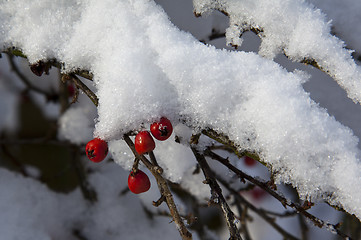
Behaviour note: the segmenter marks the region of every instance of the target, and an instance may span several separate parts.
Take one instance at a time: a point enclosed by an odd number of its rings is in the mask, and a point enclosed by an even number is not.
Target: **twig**
[[[294,209],[307,218],[312,221],[314,225],[320,228],[325,228],[333,231],[344,239],[352,239],[344,233],[337,229],[337,226],[324,221],[320,219],[306,211],[303,207],[298,204],[288,200],[284,197],[279,194],[274,190],[270,188],[268,182],[259,180],[254,178],[235,167],[226,159],[220,156],[209,150],[205,150],[205,154],[213,159],[218,161],[224,165],[242,179],[245,179],[258,186],[262,188],[281,203],[284,207],[288,206]]]
[[[156,159],[154,154],[152,150],[150,153],[149,151],[149,156],[153,165],[156,166],[158,166],[159,168],[159,166]]]
[[[207,204],[199,203],[197,198],[191,194],[188,190],[184,189],[180,184],[168,181],[168,183],[173,192],[179,196],[179,197],[184,199],[185,198],[186,202],[190,204],[190,208],[192,209],[192,214],[188,214],[186,218],[187,222],[190,226],[190,228],[194,230],[197,234],[200,240],[210,240],[210,239],[205,229],[205,225],[202,220],[200,216],[199,208],[205,208],[209,206]]]
[[[131,140],[129,136],[125,134],[124,139],[125,141],[132,151],[136,158],[139,158],[143,163],[151,172],[155,178],[157,182],[161,195],[165,197],[165,201],[168,207],[179,232],[183,240],[190,240],[192,239],[192,235],[185,226],[185,225],[177,209],[171,193],[167,184],[167,181],[163,178],[159,172],[159,167],[153,165],[144,155],[140,155],[136,152],[133,141]]]
[[[67,109],[69,107],[68,94],[66,83],[65,84],[62,80],[61,82],[61,77],[59,80],[59,96],[60,110],[60,114],[63,114]],[[60,75],[60,71],[58,74]]]
[[[15,63],[13,59],[14,56],[10,54],[8,54],[8,58],[11,68],[19,78],[26,86],[29,89],[45,96],[47,100],[51,100],[53,101],[58,99],[58,94],[54,93],[50,93],[44,90],[33,85],[29,80],[19,69]]]
[[[82,90],[89,98],[94,104],[96,106],[98,106],[98,99],[94,92],[89,89],[75,74],[71,73],[72,74],[63,74],[62,77],[62,81],[65,82],[69,80],[73,82],[76,86],[78,88]]]
[[[296,211],[286,211],[282,213],[274,212],[269,210],[265,210],[265,209],[263,210],[266,214],[275,216],[283,218],[284,217],[291,217],[296,215],[297,214],[299,213]]]
[[[157,207],[161,205],[166,199],[164,195],[162,195],[157,201],[153,201],[153,206]]]
[[[238,213],[240,217],[240,233],[241,231],[244,235],[245,240],[251,240],[251,237],[248,229],[247,222],[246,217],[247,219],[247,214],[248,210],[247,206],[242,207],[239,201],[235,201],[235,204],[238,211]]]
[[[0,143],[1,148],[5,155],[8,156],[8,157],[13,164],[17,167],[21,174],[25,177],[29,176],[28,175],[22,163],[12,155],[8,149],[5,145],[4,143]]]
[[[242,239],[240,235],[237,227],[235,224],[236,220],[234,215],[232,211],[229,207],[227,203],[222,194],[222,191],[215,178],[214,175],[205,159],[204,155],[200,154],[194,147],[191,147],[192,151],[196,158],[201,168],[206,179],[206,183],[210,186],[212,194],[212,197],[214,197],[218,200],[218,204],[220,205],[226,221],[230,234],[230,240],[240,240]]]
[[[217,177],[218,181],[222,183],[222,184],[227,190],[231,192],[233,196],[243,204],[260,216],[284,237],[284,239],[298,240],[299,239],[295,237],[287,232],[277,224],[276,225],[275,219],[268,216],[263,209],[259,209],[254,206],[254,205],[250,203],[235,190],[229,186],[229,184],[224,180],[218,176]]]
[[[2,53],[7,53],[5,54],[10,55],[20,57],[27,59],[27,56],[22,53],[22,51],[14,47],[10,47],[2,51]],[[82,77],[92,81],[93,79],[93,75],[89,70],[85,70],[77,69],[79,70],[75,70],[74,73],[75,74]],[[61,69],[63,64],[54,59],[50,59],[48,62],[50,65],[55,67]]]
[[[260,161],[260,158],[256,153],[249,152],[244,150],[238,150],[241,148],[234,143],[226,136],[222,134],[218,133],[212,129],[204,129],[201,133],[216,141],[219,143],[226,145],[230,149],[232,150],[235,155],[239,157],[248,156],[254,159],[255,160],[259,161],[264,165],[266,165]]]

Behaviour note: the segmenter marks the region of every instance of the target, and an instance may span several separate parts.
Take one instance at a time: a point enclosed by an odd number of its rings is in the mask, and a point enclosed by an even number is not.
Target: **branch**
[[[248,208],[255,212],[257,214],[261,217],[275,229],[286,239],[294,240],[298,240],[299,239],[295,237],[287,232],[277,224],[276,223],[274,218],[269,217],[263,209],[256,208],[253,204],[250,203],[242,196],[237,191],[230,187],[228,183],[224,180],[221,177],[217,176],[218,181],[222,183],[222,184],[227,190],[231,192],[233,197],[234,197]]]
[[[6,53],[7,55],[21,57],[27,59],[27,56],[20,50],[14,47],[10,47],[12,48],[8,48],[2,51],[2,53]],[[89,80],[93,80],[93,75],[89,70],[85,70],[77,69],[79,70],[75,70],[73,73]],[[54,59],[50,59],[52,60],[48,60],[48,62],[50,65],[60,69],[62,69],[63,63],[61,63]]]
[[[306,209],[298,204],[288,200],[284,197],[271,188],[268,182],[259,180],[247,174],[230,164],[229,160],[222,157],[209,150],[205,150],[205,155],[210,157],[215,160],[216,160],[226,166],[230,170],[236,174],[239,178],[247,180],[263,189],[280,202],[284,207],[288,206],[292,208],[313,222],[314,225],[320,228],[325,228],[331,231],[333,231],[338,235],[345,239],[351,239],[351,238],[339,230],[337,225],[331,224],[320,219],[306,211]]]
[[[229,207],[227,203],[222,194],[222,191],[215,178],[214,175],[205,159],[204,155],[200,154],[194,147],[191,147],[192,151],[196,158],[203,172],[206,179],[206,183],[210,186],[211,189],[212,197],[216,198],[217,202],[221,207],[222,210],[230,233],[230,237],[229,240],[242,240],[237,227],[235,224],[236,220],[234,215],[232,211]]]
[[[8,58],[11,68],[19,78],[26,86],[29,89],[45,96],[47,100],[51,100],[53,101],[58,99],[58,94],[54,93],[50,93],[38,87],[33,85],[27,77],[20,71],[18,67],[15,63],[13,58],[14,56],[15,55],[8,54]]]
[[[130,138],[126,133],[124,136],[125,141],[132,151],[136,158],[140,159],[143,163],[151,172],[155,178],[157,182],[161,195],[165,197],[165,201],[168,207],[179,232],[183,240],[190,240],[192,239],[192,235],[187,229],[177,209],[170,190],[167,184],[167,181],[163,178],[159,172],[159,167],[152,164],[144,155],[140,155],[136,152],[133,141]]]
[[[241,204],[237,201],[235,201],[235,204],[239,214],[240,218],[240,226],[241,224],[240,231],[245,234],[244,235],[245,240],[251,240],[251,237],[248,229],[246,217],[247,219],[248,215],[247,214],[248,210],[247,206],[244,206],[243,210]]]
[[[212,129],[209,128],[209,129],[202,130],[202,134],[203,134],[216,141],[222,144],[227,146],[228,148],[232,150],[234,154],[240,158],[244,156],[248,156],[258,161],[264,165],[266,165],[260,161],[260,158],[256,153],[250,152],[243,150],[239,150],[240,147],[238,146],[234,143],[226,136],[222,134],[218,133]]]

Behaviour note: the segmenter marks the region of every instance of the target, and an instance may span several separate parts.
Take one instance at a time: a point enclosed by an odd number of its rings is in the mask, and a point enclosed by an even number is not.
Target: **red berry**
[[[38,62],[31,65],[30,66],[31,71],[35,74],[35,75],[40,76],[44,73],[45,69],[45,63],[42,61],[38,61]]]
[[[149,190],[151,185],[150,181],[148,177],[143,171],[139,170],[135,171],[137,172],[131,172],[128,178],[128,186],[131,192],[137,194],[145,192]]]
[[[252,192],[250,192],[253,199],[256,200],[261,200],[266,196],[266,192],[262,189],[258,187],[255,187],[255,188],[250,191]]]
[[[75,90],[76,92],[75,87],[71,82],[69,85],[67,85],[68,96],[71,98],[72,97],[75,95]]]
[[[244,160],[245,165],[250,166],[250,167],[255,165],[256,163],[256,162],[253,158],[246,156],[245,155]]]
[[[106,158],[108,151],[108,147],[107,143],[103,140],[98,138],[95,138],[87,143],[86,148],[86,154],[91,161],[96,162],[100,162]]]
[[[171,136],[173,129],[172,125],[169,119],[162,117],[159,122],[155,122],[151,125],[150,130],[153,136],[158,140],[163,141],[167,139]]]
[[[142,131],[138,133],[135,138],[135,148],[138,153],[139,154],[143,154],[151,151],[154,150],[155,146],[155,143],[152,137],[148,131]]]

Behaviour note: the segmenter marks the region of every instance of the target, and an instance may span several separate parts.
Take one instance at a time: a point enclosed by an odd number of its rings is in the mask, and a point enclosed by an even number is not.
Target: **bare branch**
[[[294,240],[298,240],[299,239],[295,237],[287,232],[277,224],[276,225],[275,219],[268,216],[263,209],[259,209],[254,206],[254,205],[250,203],[242,196],[236,191],[232,188],[231,188],[227,182],[218,176],[217,177],[218,181],[220,181],[225,188],[232,193],[232,196],[236,198],[239,201],[257,214],[261,217],[266,221],[286,239]]]
[[[206,183],[210,186],[212,194],[212,199],[213,197],[218,201],[216,202],[220,205],[224,215],[230,234],[230,240],[240,240],[242,239],[239,233],[239,231],[236,225],[235,224],[236,220],[234,215],[232,211],[228,205],[225,199],[222,194],[222,191],[215,178],[214,175],[205,159],[204,155],[200,154],[194,147],[191,147],[192,150],[203,172],[206,179]]]
[[[320,228],[325,228],[333,231],[338,235],[345,239],[351,239],[351,238],[339,230],[338,230],[336,225],[331,224],[320,219],[306,211],[306,209],[298,204],[286,199],[285,197],[279,194],[274,190],[270,186],[267,181],[262,181],[252,177],[235,167],[226,159],[220,156],[209,150],[205,150],[205,154],[213,159],[218,161],[224,165],[242,179],[245,179],[256,185],[260,187],[267,192],[272,196],[278,200],[284,207],[288,206],[294,209],[301,214],[313,222],[314,225]]]

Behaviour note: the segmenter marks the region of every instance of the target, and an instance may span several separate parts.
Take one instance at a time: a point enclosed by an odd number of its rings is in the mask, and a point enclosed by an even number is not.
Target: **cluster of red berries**
[[[137,134],[135,138],[135,149],[138,154],[144,154],[153,151],[155,148],[155,142],[151,135],[158,140],[163,141],[169,138],[173,132],[173,128],[171,123],[169,119],[162,117],[160,120],[151,124],[150,129],[151,134],[147,131],[142,131]],[[144,172],[140,170],[136,170],[131,172],[128,178],[128,186],[131,191],[136,194],[148,191],[150,188],[150,182],[148,176]]]
[[[158,121],[153,123],[150,127],[150,133],[147,131],[142,131],[137,134],[135,138],[135,148],[138,154],[142,155],[143,154],[153,151],[155,147],[155,143],[151,135],[158,140],[163,141],[167,139],[171,136],[173,129],[172,125],[169,119],[163,117]],[[99,138],[96,138],[88,142],[86,146],[86,154],[89,159],[94,162],[100,162],[106,158],[108,151],[108,147],[107,143],[103,140]],[[137,169],[129,174],[128,181],[128,187],[132,192],[137,194],[148,191],[150,188],[150,181],[147,175],[142,171]]]
[[[151,134],[147,131],[142,131],[137,134],[135,138],[135,148],[138,153],[138,154],[142,154],[150,152],[154,150],[155,148],[155,143],[151,135],[152,134],[157,140],[162,141],[166,140],[167,139],[171,136],[173,129],[172,125],[169,119],[163,117],[157,122],[153,122],[155,123],[151,124],[150,129]]]

